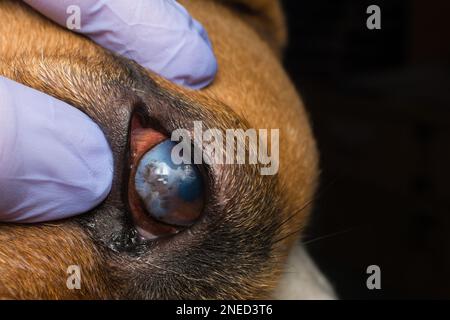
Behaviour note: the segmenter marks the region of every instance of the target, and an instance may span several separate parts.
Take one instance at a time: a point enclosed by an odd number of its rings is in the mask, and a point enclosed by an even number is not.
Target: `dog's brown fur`
[[[279,3],[273,0],[185,0],[181,2],[206,28],[212,41],[219,65],[219,72],[213,85],[197,93],[174,85],[122,58],[113,56],[86,39],[57,27],[19,2],[0,1],[0,74],[68,102],[91,116],[103,129],[113,149],[116,164],[113,191],[104,204],[86,216],[57,223],[28,226],[0,225],[0,297],[9,298],[269,298],[281,275],[286,257],[306,221],[317,178],[317,155],[309,124],[302,103],[278,60],[287,36]],[[211,200],[202,220],[189,231],[163,241],[136,247],[130,243],[132,232],[123,195],[126,176],[123,172],[127,145],[127,129],[131,112],[139,107],[157,120],[168,132],[179,127],[191,128],[193,120],[203,120],[208,126],[222,128],[280,128],[280,170],[276,176],[260,176],[257,166],[213,166],[211,176]],[[82,290],[66,289],[66,268],[73,263],[82,267]]]

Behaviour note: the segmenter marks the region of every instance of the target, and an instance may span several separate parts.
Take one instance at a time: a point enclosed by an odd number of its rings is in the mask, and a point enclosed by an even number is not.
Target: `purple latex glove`
[[[143,66],[157,73],[178,84],[197,89],[204,87],[212,81],[217,71],[217,64],[206,32],[200,24],[189,15],[185,8],[173,0],[135,0],[129,1],[119,0],[23,0],[44,15],[61,25],[86,36],[100,45],[112,51],[134,60]],[[79,12],[80,20],[75,19]]]
[[[108,194],[111,188],[113,172],[113,160],[112,153],[101,129],[82,112],[65,103],[45,94],[0,76],[0,221],[13,222],[34,222],[60,219],[90,210],[101,202]]]

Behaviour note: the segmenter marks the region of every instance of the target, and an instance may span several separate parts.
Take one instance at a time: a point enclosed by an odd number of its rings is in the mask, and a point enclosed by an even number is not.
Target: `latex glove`
[[[174,82],[195,89],[199,89],[209,84],[213,79],[217,70],[217,64],[206,32],[202,26],[188,14],[185,8],[173,0],[57,0],[24,0],[31,6],[63,27],[69,26],[75,32],[81,33],[100,45],[108,49],[131,59]],[[79,29],[76,25],[77,20],[72,19],[78,10],[80,14]]]
[[[87,211],[98,205],[108,194],[111,188],[113,173],[113,159],[111,151],[101,129],[81,111],[52,97],[0,76],[0,221],[15,222],[34,222],[60,219]]]

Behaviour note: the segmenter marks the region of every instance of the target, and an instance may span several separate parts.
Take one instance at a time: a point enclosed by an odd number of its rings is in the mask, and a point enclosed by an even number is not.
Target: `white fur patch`
[[[301,244],[294,246],[294,247],[289,255],[284,274],[274,294],[274,299],[293,300],[329,300],[338,299],[331,285],[312,260],[311,258]]]

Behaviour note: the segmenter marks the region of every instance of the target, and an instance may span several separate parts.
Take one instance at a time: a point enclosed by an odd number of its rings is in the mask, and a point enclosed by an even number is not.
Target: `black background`
[[[302,96],[309,112],[321,154],[321,187],[310,226],[303,237],[308,250],[335,287],[340,298],[450,298],[450,154],[449,150],[450,130],[450,1],[406,0],[369,1],[347,0],[284,1],[290,33],[290,41],[285,57],[285,65]],[[367,8],[371,3],[381,7],[382,30],[368,30],[366,26]],[[366,286],[366,267],[374,263],[381,268],[381,290],[368,290]]]

